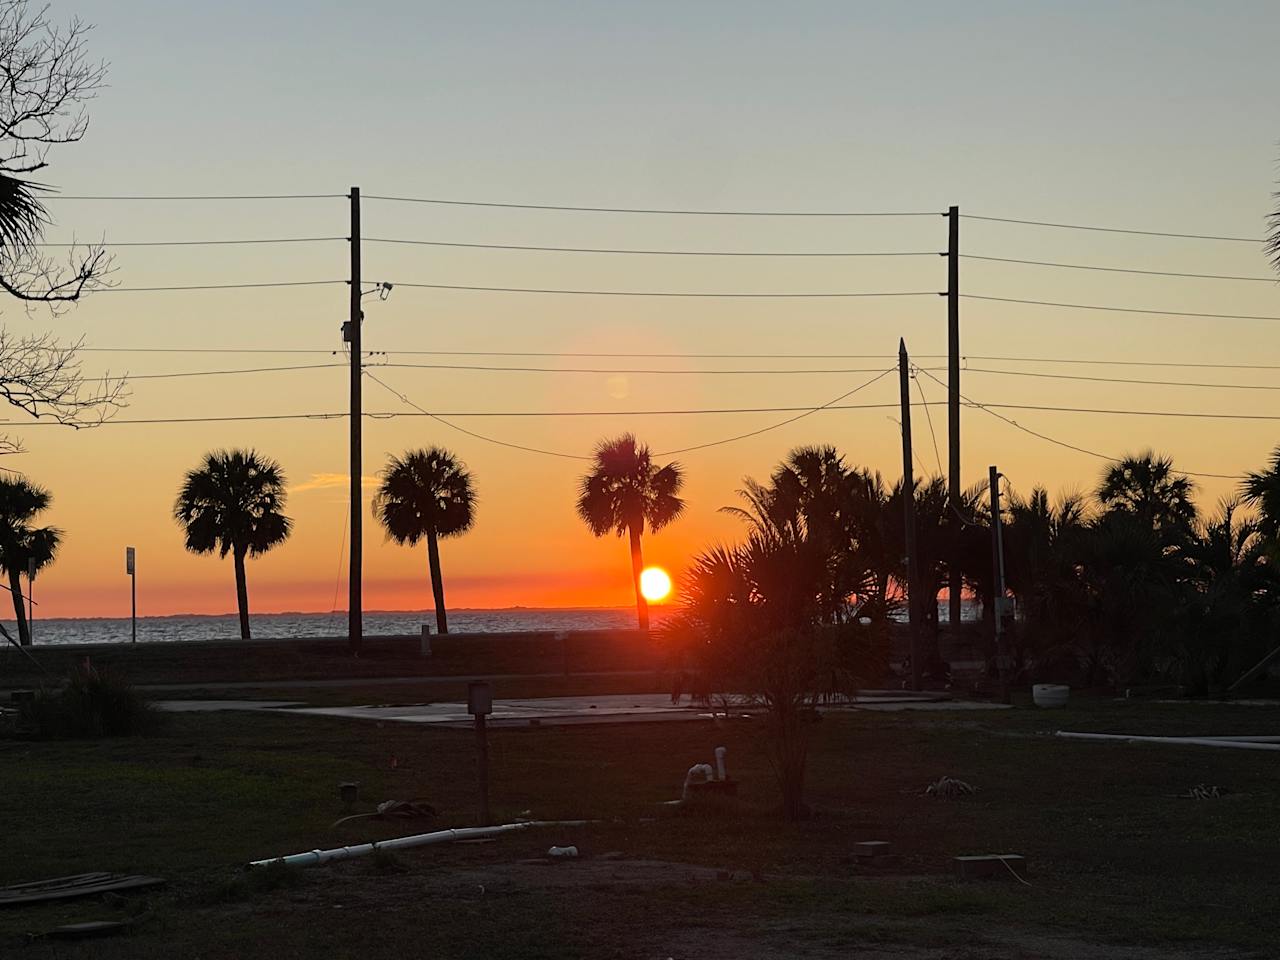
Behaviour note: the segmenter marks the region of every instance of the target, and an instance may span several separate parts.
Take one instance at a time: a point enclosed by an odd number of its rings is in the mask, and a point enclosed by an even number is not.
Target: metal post
[[[948,493],[953,512],[959,510],[962,495],[960,421],[960,349],[959,316],[959,207],[954,205],[948,208],[948,280],[947,295],[948,317],[948,419],[949,441],[949,476]],[[948,618],[952,631],[960,624],[962,607],[961,530],[954,512],[949,519],[953,530],[949,568],[948,597]]]
[[[131,582],[131,642],[136,643],[137,636],[136,625],[136,552],[134,547],[128,546],[126,550],[126,573],[130,576]]]
[[[28,642],[33,645],[34,639],[34,599],[33,584],[36,567],[36,562],[34,557],[29,557],[27,569],[28,577],[28,593],[27,597],[28,623]]]
[[[921,615],[919,591],[919,581],[914,498],[914,476],[912,458],[909,376],[909,360],[904,340],[900,339],[899,360],[903,457],[903,472],[902,489],[907,560],[907,583],[912,689],[919,690],[921,686],[920,641]]]
[[[993,596],[997,673],[1000,683],[1002,694],[1007,698],[1006,657],[1003,639],[1004,626],[1003,619],[1005,600],[1004,565],[999,484],[1000,475],[996,466],[989,466],[989,485],[992,528]]]
[[[360,189],[353,186],[350,192],[350,300],[346,339],[350,347],[350,522],[349,597],[349,649],[353,655],[359,655],[362,643],[362,406],[361,402],[362,374],[362,300],[360,210]]]

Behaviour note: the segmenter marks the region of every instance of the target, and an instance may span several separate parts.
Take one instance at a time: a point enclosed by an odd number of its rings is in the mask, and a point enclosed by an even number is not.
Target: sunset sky
[[[1280,12],[1275,2],[1202,3],[493,3],[56,2],[51,15],[95,22],[90,50],[111,65],[85,141],[55,150],[42,179],[70,195],[344,193],[354,183],[367,195],[664,209],[940,212],[957,203],[964,214],[1248,238],[1262,236],[1280,154],[1274,43]],[[629,430],[664,452],[764,428],[788,415],[626,416],[642,409],[818,406],[891,367],[900,335],[923,367],[942,365],[946,340],[945,260],[944,218],[675,217],[414,204],[367,199],[364,236],[471,243],[689,250],[914,252],[916,257],[737,258],[633,256],[364,244],[365,279],[397,284],[388,301],[367,300],[364,345],[388,363],[707,369],[814,367],[864,372],[729,375],[502,372],[391,367],[373,373],[429,411],[608,411],[585,418],[456,418],[458,424],[501,440],[584,456],[600,438]],[[232,611],[235,601],[230,562],[186,554],[170,510],[183,474],[210,448],[249,445],[280,461],[290,480],[291,541],[249,566],[252,611],[325,611],[344,606],[347,423],[337,420],[10,428],[29,450],[5,461],[55,493],[48,519],[67,533],[58,562],[37,581],[38,617],[128,615],[124,546],[138,547],[140,614]],[[631,597],[625,542],[594,539],[572,509],[582,462],[505,449],[418,417],[367,421],[364,466],[372,484],[387,455],[434,442],[456,451],[476,476],[480,505],[475,530],[441,548],[450,606],[628,605]],[[11,331],[53,330],[91,346],[84,368],[133,375],[338,362],[347,288],[341,284],[268,289],[98,294],[56,321],[9,304],[3,320]],[[968,299],[962,303],[962,350],[970,355],[1202,363],[1280,363],[1280,322],[1098,312]],[[718,513],[747,474],[762,477],[796,444],[835,443],[852,462],[898,476],[902,449],[892,409],[829,411],[745,440],[685,454],[687,516],[646,543],[647,559],[678,573],[696,550],[739,533],[739,522]],[[51,239],[164,240],[345,237],[348,203],[335,199],[239,202],[51,201]],[[1280,317],[1280,296],[1272,283],[1145,276],[964,260],[960,280],[965,294],[1178,311]],[[967,255],[1251,277],[1272,275],[1260,245],[1071,231],[964,219],[960,246]],[[1260,466],[1280,440],[1280,423],[1005,410],[1006,417],[1064,442],[1113,456],[1154,446],[1186,470],[1234,476]],[[135,381],[125,419],[345,412],[348,372],[339,368]],[[117,248],[115,281],[120,287],[345,279],[348,246],[341,240],[281,245]],[[1059,381],[968,372],[961,389],[976,402],[1280,415],[1275,391]],[[1090,489],[1104,461],[1039,440],[975,409],[963,413],[965,484],[979,482],[994,462],[1019,491]],[[425,552],[391,545],[366,519],[366,608],[430,607]],[[415,289],[409,283],[609,290],[927,293],[896,298],[700,299],[546,295]],[[1277,372],[969,361],[970,368],[1277,386]],[[811,354],[815,359],[616,359],[429,356],[404,351]],[[913,413],[918,470],[938,471],[924,407]],[[897,377],[886,376],[848,402],[894,403]],[[366,381],[366,410],[404,413],[400,399]],[[1200,504],[1211,508],[1236,482],[1198,479]],[[945,467],[945,407],[929,407]],[[229,353],[152,353],[141,348],[223,348]],[[927,399],[944,400],[943,388],[923,379]]]

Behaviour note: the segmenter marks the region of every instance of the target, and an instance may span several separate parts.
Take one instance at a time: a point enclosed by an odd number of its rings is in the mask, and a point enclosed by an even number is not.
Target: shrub
[[[36,698],[25,705],[22,711],[22,726],[38,739],[73,739],[139,735],[152,731],[158,726],[161,716],[123,677],[110,671],[97,669],[87,661],[73,670],[65,687],[58,691],[41,691]]]

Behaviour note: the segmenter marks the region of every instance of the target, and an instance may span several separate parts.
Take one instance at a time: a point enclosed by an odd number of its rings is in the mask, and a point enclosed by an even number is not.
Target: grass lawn
[[[126,740],[47,743],[0,742],[0,814],[6,830],[0,884],[96,870],[155,873],[170,879],[167,889],[123,903],[90,901],[0,911],[0,956],[125,958],[340,957],[927,957],[939,960],[1052,957],[1274,956],[1280,941],[1274,906],[1280,898],[1280,753],[1067,741],[1045,735],[1056,728],[1136,733],[1280,734],[1280,711],[1269,708],[1090,701],[1056,712],[829,713],[814,729],[808,793],[816,816],[801,825],[785,825],[770,813],[777,800],[757,721],[496,730],[490,733],[494,817],[601,818],[596,826],[519,833],[488,845],[431,847],[302,870],[246,875],[239,866],[248,860],[474,822],[474,739],[468,732],[315,717],[238,713],[177,715],[159,735]],[[743,795],[737,811],[653,820],[657,802],[674,798],[689,764],[709,759],[724,744]],[[436,824],[362,822],[331,831],[341,811],[336,784],[359,780],[364,809],[385,798],[426,797],[442,814]],[[117,917],[148,902],[152,916],[126,936],[77,944],[25,941],[23,934],[78,920]],[[1022,853],[1029,859],[1029,887],[1010,880],[963,884],[950,879],[948,858],[969,853]],[[888,868],[852,864],[851,845],[866,838],[890,840],[902,859]],[[924,786],[946,773],[978,786],[974,797],[948,803],[923,796]],[[556,866],[521,865],[554,843],[577,843],[585,859]],[[1198,782],[1230,788],[1220,800],[1176,799]]]

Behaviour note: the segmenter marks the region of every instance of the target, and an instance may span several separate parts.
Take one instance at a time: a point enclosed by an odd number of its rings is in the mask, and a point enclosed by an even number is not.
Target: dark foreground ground
[[[603,818],[598,826],[525,832],[485,845],[426,848],[292,872],[249,875],[240,866],[248,860],[474,822],[474,740],[470,733],[309,717],[228,713],[173,716],[162,733],[144,738],[86,743],[0,743],[0,818],[4,833],[0,884],[97,870],[136,871],[168,877],[167,889],[119,902],[90,901],[0,911],[0,957],[141,958],[739,958],[1060,958],[1271,957],[1280,952],[1280,753],[1065,741],[1045,735],[1056,727],[1144,734],[1280,734],[1280,712],[1273,708],[1092,702],[1057,711],[829,715],[815,726],[808,793],[816,816],[789,826],[772,815],[776,792],[756,721],[499,730],[491,738],[494,818]],[[674,798],[689,764],[708,759],[723,744],[743,795],[737,811],[653,820],[658,802]],[[333,831],[339,781],[360,781],[363,809],[382,799],[425,797],[441,811],[436,824],[356,823]],[[1018,852],[1029,859],[1028,881],[957,882],[948,875],[951,855]],[[77,945],[24,937],[69,921],[116,917],[145,910],[151,915],[130,934]],[[867,838],[892,841],[901,861],[875,869],[850,862],[852,845]],[[946,773],[976,785],[974,797],[948,803],[924,796],[925,785]],[[582,860],[551,866],[518,863],[567,842],[579,845]],[[1176,798],[1197,783],[1224,786],[1231,794],[1207,801]]]

